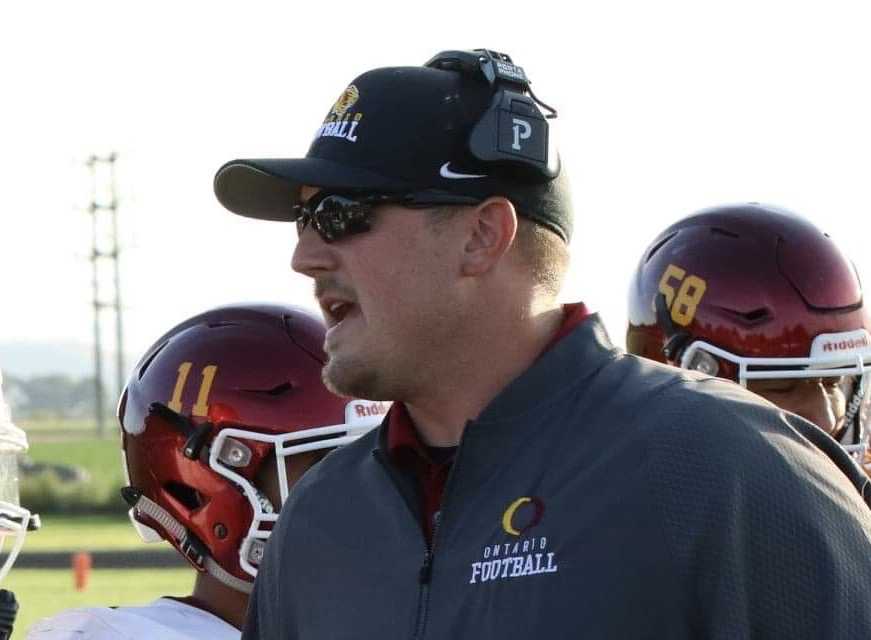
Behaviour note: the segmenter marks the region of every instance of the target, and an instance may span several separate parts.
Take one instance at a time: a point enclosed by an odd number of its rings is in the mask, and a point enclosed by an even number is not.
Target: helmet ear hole
[[[175,482],[164,484],[164,490],[173,498],[187,509],[192,511],[200,508],[208,502],[203,495],[190,486]]]

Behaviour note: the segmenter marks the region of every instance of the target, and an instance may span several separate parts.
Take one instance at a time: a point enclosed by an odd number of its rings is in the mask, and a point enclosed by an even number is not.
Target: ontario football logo
[[[506,541],[502,541],[485,546],[481,554],[481,560],[471,563],[469,584],[476,584],[558,572],[558,565],[555,552],[549,550],[548,539],[543,535],[525,535],[542,523],[545,509],[544,503],[539,497],[523,496],[512,501],[503,512],[501,520],[502,530],[511,537]]]
[[[316,133],[315,138],[329,137],[340,138],[352,143],[357,141],[356,130],[363,117],[361,112],[354,113],[352,109],[361,96],[357,87],[352,84],[346,88],[332,106],[324,122]]]

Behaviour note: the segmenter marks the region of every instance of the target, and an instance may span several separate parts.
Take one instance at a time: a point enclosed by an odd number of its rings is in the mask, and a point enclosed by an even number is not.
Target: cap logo
[[[360,93],[356,86],[352,84],[346,88],[331,108],[325,121],[316,133],[315,138],[330,137],[341,138],[353,143],[357,141],[356,129],[363,116],[361,112],[353,113],[351,108],[359,101]]]
[[[348,111],[359,99],[359,90],[353,84],[346,88],[333,105],[330,111],[330,115],[334,115],[336,119],[341,119]]]
[[[440,174],[443,178],[450,179],[470,179],[483,178],[487,177],[486,175],[458,173],[450,169],[450,162],[445,162],[440,169]]]

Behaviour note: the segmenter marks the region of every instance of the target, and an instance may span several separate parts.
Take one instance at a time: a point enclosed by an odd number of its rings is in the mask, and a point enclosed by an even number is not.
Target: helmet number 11
[[[662,276],[659,283],[659,292],[665,295],[667,305],[671,312],[671,318],[678,325],[687,326],[692,322],[699,304],[706,291],[706,281],[694,275],[687,275],[685,270],[673,264],[669,264]]]
[[[208,416],[208,398],[217,370],[217,365],[207,365],[202,370],[202,380],[197,397],[197,401],[192,408],[192,416],[203,417]],[[192,367],[192,362],[183,362],[178,369],[178,374],[172,396],[167,407],[180,414],[182,410],[182,404],[181,397],[189,374]]]

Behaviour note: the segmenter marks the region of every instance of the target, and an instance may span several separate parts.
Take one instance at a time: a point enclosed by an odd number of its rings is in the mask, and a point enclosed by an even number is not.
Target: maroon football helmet
[[[347,444],[378,424],[388,408],[384,404],[344,399],[330,393],[321,382],[324,328],[320,319],[300,308],[276,305],[240,305],[215,308],[179,324],[158,340],[139,361],[120,399],[118,414],[122,428],[124,461],[129,485],[122,491],[135,526],[145,540],[165,539],[174,545],[198,570],[208,572],[227,585],[248,593],[280,505],[273,505],[254,481],[268,463],[276,469],[282,504],[288,493],[285,459],[295,454]]]
[[[633,277],[629,298],[629,323],[626,341],[628,352],[736,381],[747,387],[748,381],[794,378],[840,378],[848,401],[835,435],[852,453],[863,456],[866,440],[863,423],[869,394],[865,394],[865,375],[871,368],[871,323],[856,270],[831,239],[807,220],[778,207],[752,203],[704,209],[675,223],[659,235],[645,251]]]

